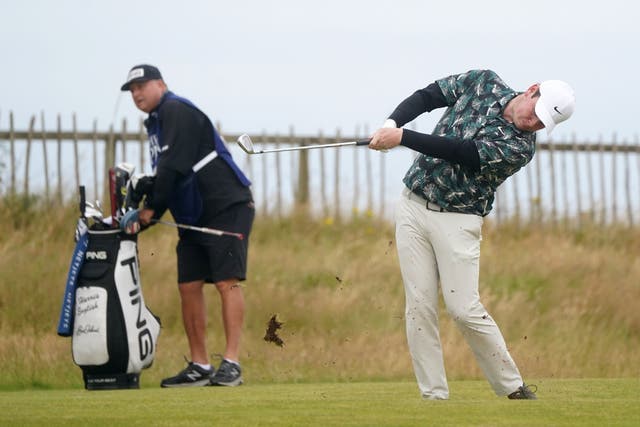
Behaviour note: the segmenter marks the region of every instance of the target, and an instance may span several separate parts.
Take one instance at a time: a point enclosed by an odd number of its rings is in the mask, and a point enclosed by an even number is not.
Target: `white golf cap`
[[[575,107],[575,95],[573,89],[566,82],[558,80],[548,80],[541,83],[539,87],[540,93],[540,97],[535,106],[535,112],[537,116],[545,126],[549,135],[556,125],[570,118],[574,111]]]

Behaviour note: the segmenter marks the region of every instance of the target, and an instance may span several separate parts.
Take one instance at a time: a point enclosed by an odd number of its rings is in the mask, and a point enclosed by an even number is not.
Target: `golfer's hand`
[[[376,150],[387,150],[395,147],[399,145],[401,141],[403,132],[403,128],[382,128],[375,131],[371,137],[372,138],[369,144],[369,148]]]
[[[154,213],[154,209],[144,208],[139,211],[139,220],[141,225],[145,227],[150,225]]]

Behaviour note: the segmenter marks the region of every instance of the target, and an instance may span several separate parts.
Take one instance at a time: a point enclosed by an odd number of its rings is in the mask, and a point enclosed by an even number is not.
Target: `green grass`
[[[393,225],[365,216],[342,222],[321,221],[300,214],[280,219],[258,217],[251,237],[248,279],[243,285],[247,308],[240,358],[247,384],[237,389],[160,390],[159,380],[182,370],[188,349],[182,326],[175,277],[175,230],[156,226],[140,235],[141,276],[146,304],[162,319],[163,326],[153,367],[142,372],[141,391],[84,392],[80,369],[71,361],[71,339],[58,337],[55,331],[73,243],[76,206],[53,210],[0,201],[0,240],[0,426],[9,425],[265,425],[392,425],[485,426],[640,425],[638,405],[640,393],[640,312],[632,302],[640,300],[640,228],[593,227],[575,231],[541,227],[521,228],[484,224],[480,288],[482,301],[497,321],[526,382],[539,385],[539,402],[514,402],[495,397],[461,335],[442,307],[440,327],[448,377],[451,381],[451,400],[444,402],[422,402],[415,383],[404,330],[404,298],[396,254]],[[214,288],[208,287],[208,354],[222,353],[223,344],[219,300]],[[286,341],[283,349],[263,340],[268,319],[275,313],[285,323],[279,335]]]
[[[640,379],[586,379],[582,380],[549,380],[539,381],[538,401],[513,401],[495,396],[484,381],[451,381],[451,398],[447,401],[423,401],[414,382],[383,382],[276,384],[250,384],[235,388],[163,389],[156,388],[110,391],[52,390],[0,392],[0,425],[25,426],[76,426],[97,425],[120,426],[188,426],[211,425],[240,426],[523,426],[636,426],[640,424],[640,407],[638,403]]]

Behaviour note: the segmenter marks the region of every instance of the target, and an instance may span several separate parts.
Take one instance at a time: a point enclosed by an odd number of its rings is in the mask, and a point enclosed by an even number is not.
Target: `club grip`
[[[79,205],[80,217],[83,218],[85,217],[85,209],[86,203],[85,186],[83,186],[85,185],[79,186]]]
[[[371,139],[368,139],[364,140],[360,140],[356,141],[356,145],[359,146],[365,145],[369,145]]]

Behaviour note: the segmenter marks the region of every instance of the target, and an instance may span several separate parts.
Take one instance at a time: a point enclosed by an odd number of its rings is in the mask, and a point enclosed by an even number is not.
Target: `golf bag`
[[[79,271],[75,291],[75,307],[73,319],[72,348],[73,360],[82,369],[85,388],[89,390],[139,388],[139,377],[141,370],[151,366],[155,357],[157,342],[160,330],[160,321],[146,306],[143,298],[139,270],[136,235],[126,235],[116,228],[99,230],[90,228],[84,261]]]

